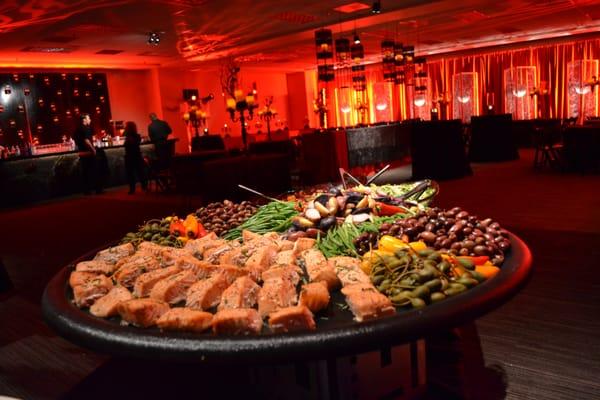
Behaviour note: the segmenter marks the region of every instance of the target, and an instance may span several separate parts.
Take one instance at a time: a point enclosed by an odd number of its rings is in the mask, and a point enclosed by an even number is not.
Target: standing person
[[[167,141],[168,135],[172,133],[172,130],[168,123],[162,120],[158,119],[157,115],[153,112],[149,114],[151,122],[148,127],[148,133],[151,140],[155,146],[155,161],[153,164],[153,168],[154,172],[167,168],[168,161],[170,158],[170,149]]]
[[[102,187],[98,169],[98,163],[96,157],[97,153],[95,148],[92,143],[93,137],[93,133],[91,127],[91,119],[89,114],[81,114],[80,118],[80,122],[73,135],[73,138],[79,152],[79,159],[82,171],[84,194],[90,194],[90,190],[94,188],[97,194],[102,193]]]
[[[140,181],[143,190],[147,192],[147,180],[144,162],[143,159],[140,148],[141,136],[137,131],[136,122],[128,121],[125,126],[124,132],[125,140],[125,166],[130,189],[128,194],[135,194],[136,178]]]

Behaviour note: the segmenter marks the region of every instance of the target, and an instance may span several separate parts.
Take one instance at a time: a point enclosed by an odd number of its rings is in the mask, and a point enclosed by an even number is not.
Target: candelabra
[[[245,96],[242,90],[238,89],[234,91],[234,98],[228,98],[226,101],[226,107],[232,121],[241,123],[241,132],[244,149],[247,149],[247,139],[246,120],[252,120],[254,116],[254,110],[258,107],[255,102],[253,91],[246,95]]]
[[[205,104],[214,99],[214,94],[209,94],[209,95],[199,100],[193,95],[188,102],[189,108],[187,112],[183,113],[183,118],[187,126],[191,126],[194,130],[195,136],[199,136],[199,127],[206,125],[206,120],[208,116],[206,112],[201,109],[201,104]],[[209,134],[207,130],[205,130],[205,134]]]
[[[273,96],[268,96],[265,101],[265,106],[258,114],[261,120],[265,121],[267,125],[267,130],[268,140],[271,140],[270,122],[273,117],[277,115],[276,109],[271,106],[273,102]]]

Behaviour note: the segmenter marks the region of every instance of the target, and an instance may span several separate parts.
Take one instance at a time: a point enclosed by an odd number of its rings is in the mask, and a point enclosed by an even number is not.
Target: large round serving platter
[[[82,257],[60,271],[48,284],[42,297],[42,307],[45,320],[59,335],[81,346],[110,355],[177,361],[188,361],[221,364],[289,362],[305,360],[315,360],[370,351],[411,341],[476,319],[507,301],[524,286],[531,271],[532,256],[526,244],[515,235],[510,233],[511,249],[498,275],[468,291],[418,310],[400,310],[393,316],[360,323],[353,320],[350,311],[340,306],[346,303],[339,292],[333,294],[330,306],[324,315],[319,314],[315,318],[317,329],[311,332],[279,334],[266,334],[255,336],[215,336],[209,332],[202,334],[161,331],[157,328],[144,329],[121,325],[118,318],[112,319],[97,318],[86,311],[77,308],[72,301],[72,294],[67,282],[70,273],[77,262],[92,258],[95,252]]]

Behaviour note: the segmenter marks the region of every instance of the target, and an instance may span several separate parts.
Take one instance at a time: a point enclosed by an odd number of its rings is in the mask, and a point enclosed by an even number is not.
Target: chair
[[[174,187],[174,177],[171,170],[172,159],[175,153],[175,140],[169,140],[164,143],[155,143],[155,158],[149,161],[149,180],[150,184],[154,183],[155,190],[156,192],[160,191],[164,192],[169,191]]]
[[[535,149],[534,158],[534,169],[540,169],[547,166],[553,169],[563,169],[563,154],[562,135],[562,129],[560,125],[544,125],[535,128],[533,137]]]

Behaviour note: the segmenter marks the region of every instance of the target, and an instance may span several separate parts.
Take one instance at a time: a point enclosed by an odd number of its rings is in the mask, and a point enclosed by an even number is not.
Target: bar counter
[[[0,161],[0,207],[16,206],[32,202],[47,200],[53,198],[82,192],[82,180],[78,152],[74,151],[63,152],[10,158]],[[127,184],[124,160],[125,149],[123,145],[97,148],[107,156],[105,165],[108,169],[104,187],[111,187]],[[140,145],[143,156],[151,156],[154,152],[154,145],[150,143]]]

